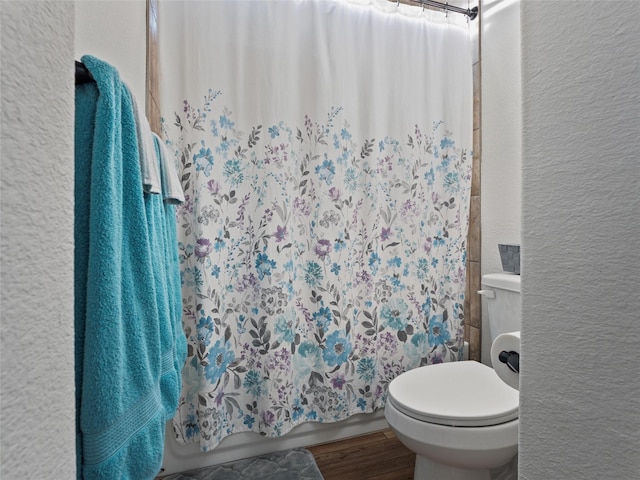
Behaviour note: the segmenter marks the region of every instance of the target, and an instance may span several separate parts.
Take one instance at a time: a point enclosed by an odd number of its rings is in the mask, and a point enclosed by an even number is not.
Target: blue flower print
[[[394,298],[384,304],[380,311],[380,315],[385,325],[398,331],[404,329],[408,322],[408,312],[409,314],[408,306],[404,300],[400,298]]]
[[[339,366],[347,360],[352,350],[352,346],[348,339],[338,331],[335,331],[326,338],[326,347],[323,351],[322,355],[324,360],[328,366]]]
[[[435,180],[435,174],[433,169],[432,167],[429,171],[424,174],[424,177],[426,181],[428,186],[432,186],[434,184]]]
[[[324,180],[327,185],[331,185],[333,179],[335,174],[335,167],[332,160],[324,160],[322,165],[316,166],[315,171],[319,176],[320,180]]]
[[[254,421],[255,423],[255,418],[252,416],[248,414],[244,416],[244,422],[243,422],[250,430],[253,426]]]
[[[339,275],[339,274],[341,267],[339,264],[335,263],[333,263],[333,264],[330,271],[335,275]]]
[[[388,266],[393,268],[393,267],[397,268],[401,267],[402,261],[398,256],[394,256],[394,257],[388,260],[387,263]]]
[[[296,320],[295,310],[289,309],[283,314],[278,316],[275,326],[274,331],[279,337],[281,341],[288,343],[292,343],[295,338],[295,318]]]
[[[265,276],[271,276],[272,270],[276,268],[276,261],[269,259],[268,255],[264,253],[258,253],[255,264],[259,279],[263,280]]]
[[[199,425],[195,413],[191,412],[187,416],[184,423],[185,427],[185,438],[190,439],[195,438],[200,433]]]
[[[228,119],[226,115],[221,115],[219,121],[220,128],[229,129],[233,129],[235,125],[235,123]]]
[[[292,408],[292,417],[294,421],[298,420],[300,418],[304,415],[304,408],[300,399],[301,398],[296,398],[293,403]]]
[[[379,256],[376,252],[372,252],[369,257],[368,264],[370,268],[373,275],[377,275],[378,268],[381,262],[381,260]]]
[[[460,188],[460,180],[459,176],[457,172],[450,172],[445,176],[444,181],[444,186],[449,192],[453,193],[457,193]]]
[[[305,282],[311,287],[317,287],[323,279],[323,275],[322,270],[319,264],[312,261],[308,261],[305,270]]]
[[[211,275],[216,278],[219,278],[220,271],[220,267],[218,265],[214,265],[211,272]]]
[[[338,136],[339,135],[335,134],[333,136],[333,146],[335,150],[339,150],[340,149],[340,145]]]
[[[356,191],[358,187],[358,173],[354,167],[350,167],[346,171],[344,180],[346,188],[351,191]]]
[[[215,385],[224,373],[229,365],[235,360],[235,356],[229,344],[222,339],[219,339],[214,345],[210,351],[208,357],[209,364],[205,366],[205,376],[211,383]]]
[[[307,383],[312,371],[317,370],[321,360],[321,351],[319,346],[314,342],[307,341],[300,344],[292,358],[292,368],[295,378],[300,382]]]
[[[427,342],[427,337],[425,333],[423,332],[416,332],[412,337],[410,341],[414,346],[418,348],[422,348],[424,352],[426,352]]]
[[[205,148],[203,141],[202,143],[203,145],[199,152],[193,156],[193,161],[196,167],[196,171],[203,171],[207,178],[210,174],[211,170],[214,165],[214,159],[210,148]]]
[[[238,186],[242,184],[244,177],[241,166],[239,161],[235,159],[230,159],[225,162],[223,170],[223,175],[229,183],[234,186]]]
[[[268,131],[272,139],[280,135],[280,132],[278,126],[274,125],[268,129]]]
[[[429,345],[433,346],[436,345],[442,345],[450,340],[450,333],[443,321],[443,315],[432,315],[429,322],[428,333],[428,337]]]
[[[368,383],[372,381],[376,377],[375,366],[375,360],[371,357],[365,357],[358,362],[357,371],[358,377]]]
[[[364,411],[366,407],[366,400],[363,398],[359,398],[357,401],[357,406],[362,410],[360,411]]]
[[[351,133],[345,128],[344,127],[341,131],[341,138],[344,140],[350,140],[352,137]]]
[[[244,388],[253,396],[258,397],[267,391],[266,390],[264,384],[265,382],[263,377],[255,370],[250,370],[246,375],[243,384]]]
[[[214,242],[213,246],[215,251],[218,252],[225,248],[226,244],[221,236],[214,238]],[[221,235],[223,235],[222,233],[221,231]]]
[[[446,137],[442,139],[440,143],[440,148],[444,150],[444,149],[453,147],[455,143],[454,141]]]
[[[197,339],[199,343],[203,345],[208,346],[213,332],[213,321],[210,315],[206,317],[201,317],[197,325]]]
[[[331,310],[327,307],[321,307],[318,312],[313,313],[313,318],[316,324],[316,328],[322,329],[326,331],[327,327],[330,325],[332,318]]]
[[[316,358],[319,352],[319,347],[315,344],[311,342],[302,342],[298,349],[298,353],[301,357],[308,358]]]

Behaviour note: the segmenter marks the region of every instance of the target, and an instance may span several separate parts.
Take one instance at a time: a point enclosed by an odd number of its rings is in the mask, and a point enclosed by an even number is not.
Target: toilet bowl
[[[416,453],[414,480],[488,480],[509,478],[510,465],[517,455],[519,392],[505,383],[491,367],[475,361],[460,361],[426,366],[408,371],[400,375],[389,384],[385,415],[388,423],[402,444]],[[488,306],[492,340],[502,332],[520,330],[520,276],[506,274],[483,275],[483,295],[491,302]]]
[[[491,480],[491,470],[509,463],[517,455],[518,421],[518,392],[507,385],[498,377],[493,369],[475,361],[465,361],[425,366],[404,373],[390,383],[385,414],[388,423],[400,441],[417,454],[414,480]]]

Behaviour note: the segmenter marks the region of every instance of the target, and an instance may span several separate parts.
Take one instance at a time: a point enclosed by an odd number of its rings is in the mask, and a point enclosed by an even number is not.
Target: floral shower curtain
[[[173,424],[178,442],[199,442],[203,450],[213,449],[226,435],[249,430],[268,436],[281,436],[302,422],[333,422],[384,407],[387,384],[403,371],[426,364],[456,360],[462,355],[465,254],[471,169],[472,119],[471,61],[467,26],[429,20],[421,11],[409,8],[403,13],[388,1],[372,7],[342,1],[161,2],[162,37],[164,136],[181,169],[186,200],[178,212],[184,321],[189,347],[181,403]]]

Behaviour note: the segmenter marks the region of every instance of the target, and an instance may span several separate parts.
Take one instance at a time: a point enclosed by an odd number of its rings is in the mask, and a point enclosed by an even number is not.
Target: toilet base
[[[491,472],[487,469],[469,469],[459,468],[435,462],[423,456],[416,455],[416,460],[414,474],[414,480],[491,480]]]
[[[491,469],[471,469],[459,468],[434,462],[423,456],[416,455],[416,460],[414,472],[414,480],[517,480],[518,476],[518,458],[517,456],[505,465]]]

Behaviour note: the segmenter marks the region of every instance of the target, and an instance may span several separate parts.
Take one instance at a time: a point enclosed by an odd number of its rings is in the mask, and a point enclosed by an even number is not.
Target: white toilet
[[[404,373],[390,383],[385,411],[385,416],[391,428],[402,443],[416,453],[414,480],[490,480],[494,478],[505,478],[504,472],[498,473],[517,456],[519,393],[501,380],[492,368],[473,360],[423,366]],[[520,276],[500,273],[482,276],[483,293],[487,299],[492,342],[499,334],[520,330]]]

